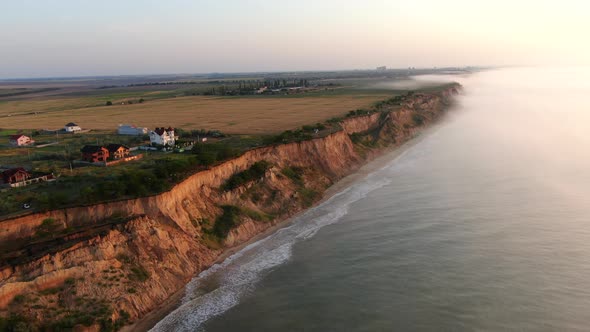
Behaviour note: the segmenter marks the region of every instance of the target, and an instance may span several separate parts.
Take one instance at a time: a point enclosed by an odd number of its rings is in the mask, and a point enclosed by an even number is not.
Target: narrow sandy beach
[[[217,258],[214,264],[218,264],[247,246],[271,235],[280,229],[289,225],[299,216],[306,211],[315,207],[321,204],[336,194],[344,190],[362,178],[383,167],[417,144],[431,133],[437,129],[438,125],[434,125],[433,127],[425,129],[418,135],[409,141],[399,146],[393,146],[382,151],[381,155],[370,161],[362,166],[355,172],[339,180],[326,190],[321,200],[308,209],[302,211],[287,219],[276,224],[242,244],[228,248]],[[160,321],[179,306],[185,294],[185,287],[175,293],[157,308],[142,318],[137,322],[131,325],[125,327],[120,331],[148,331]]]

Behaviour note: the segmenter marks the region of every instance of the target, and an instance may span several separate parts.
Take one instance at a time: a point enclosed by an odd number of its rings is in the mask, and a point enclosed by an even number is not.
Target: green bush
[[[295,183],[301,185],[302,183],[302,176],[304,171],[303,168],[299,167],[285,167],[281,170],[281,174],[285,175],[286,177],[290,179]]]
[[[424,122],[424,117],[421,115],[417,113],[414,113],[412,116],[412,118],[415,124],[419,126],[423,124]]]
[[[316,201],[319,196],[318,192],[312,189],[305,188],[301,188],[298,192],[305,207],[306,206],[310,206]]]
[[[121,253],[116,256],[116,259],[123,263],[128,264],[132,263],[131,262],[131,258],[127,255]]]
[[[40,238],[43,238],[52,237],[56,235],[62,226],[58,221],[52,218],[47,218],[42,221],[41,225],[36,228],[36,230],[35,235]]]
[[[149,271],[148,271],[144,268],[141,266],[135,266],[130,269],[131,271],[131,275],[129,275],[129,279],[136,281],[143,282],[147,281],[149,279],[150,275]]]
[[[22,294],[17,294],[13,299],[11,303],[11,305],[18,305],[23,304],[27,302],[27,298],[26,296]]]
[[[234,157],[238,155],[239,151],[230,145],[223,143],[198,143],[193,146],[192,153],[196,154],[196,159],[198,163],[205,166],[209,166],[214,164],[217,162],[226,160]]]
[[[253,220],[264,222],[271,221],[275,218],[271,215],[267,214],[263,212],[253,210],[248,208],[242,207],[241,212]]]
[[[12,314],[8,318],[0,317],[0,331],[13,332],[19,332],[38,331],[38,328],[31,323],[26,317],[18,315]]]
[[[242,210],[238,207],[230,205],[225,205],[221,207],[223,212],[216,220],[213,229],[213,234],[222,239],[227,237],[231,229],[239,224],[239,217]]]
[[[281,144],[293,142],[300,142],[306,140],[312,139],[313,138],[312,134],[308,133],[301,129],[299,129],[294,131],[290,130],[285,131],[279,135],[266,137],[264,140],[264,144],[270,145],[275,144]]]
[[[361,142],[363,138],[363,135],[359,133],[352,133],[354,134],[350,134],[349,136],[352,142],[356,144]]]
[[[227,191],[232,190],[243,185],[247,183],[263,177],[266,171],[270,168],[271,164],[264,160],[255,163],[248,169],[244,171],[234,174],[228,179],[222,187],[223,190]]]

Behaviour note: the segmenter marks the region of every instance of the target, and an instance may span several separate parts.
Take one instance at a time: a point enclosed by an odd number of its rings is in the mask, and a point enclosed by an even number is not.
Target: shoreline
[[[270,236],[279,230],[288,226],[304,213],[320,205],[335,195],[349,187],[357,181],[382,168],[389,163],[394,161],[404,153],[419,143],[436,129],[440,123],[436,123],[419,132],[419,134],[400,145],[388,147],[377,153],[377,156],[362,165],[356,170],[350,174],[342,178],[329,187],[323,194],[321,199],[312,206],[299,212],[284,220],[279,222],[241,244],[227,248],[216,258],[212,265],[201,271],[199,274],[207,270],[213,266],[221,263],[228,258],[242,250],[249,245]],[[186,290],[186,284],[198,276],[193,276],[183,287],[172,295],[156,308],[134,323],[124,327],[120,330],[126,332],[135,331],[150,331],[155,325],[180,306]]]

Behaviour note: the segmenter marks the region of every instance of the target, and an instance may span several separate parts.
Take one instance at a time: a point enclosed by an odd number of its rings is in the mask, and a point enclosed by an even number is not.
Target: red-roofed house
[[[20,168],[13,168],[2,172],[2,176],[3,182],[8,184],[12,184],[28,180],[30,177],[31,179],[31,174],[23,168],[18,167]]]
[[[81,149],[82,155],[82,159],[85,161],[94,163],[97,162],[106,162],[109,157],[109,150],[102,146],[90,145],[86,145]]]
[[[30,137],[20,134],[18,135],[13,135],[9,136],[9,143],[13,146],[25,146],[33,144],[35,141],[30,138]]]

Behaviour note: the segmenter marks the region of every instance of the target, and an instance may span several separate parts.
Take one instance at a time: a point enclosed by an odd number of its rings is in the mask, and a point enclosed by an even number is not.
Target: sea
[[[197,276],[188,284],[182,304],[154,327],[153,331],[563,331],[590,331],[590,68],[529,67],[525,68],[503,68],[458,75],[418,76],[406,83],[412,87],[450,81],[462,83],[463,90],[444,119],[417,138],[400,154],[395,154],[318,206],[300,215],[290,224],[264,239],[252,244]],[[397,90],[405,83],[396,81],[387,86]]]

